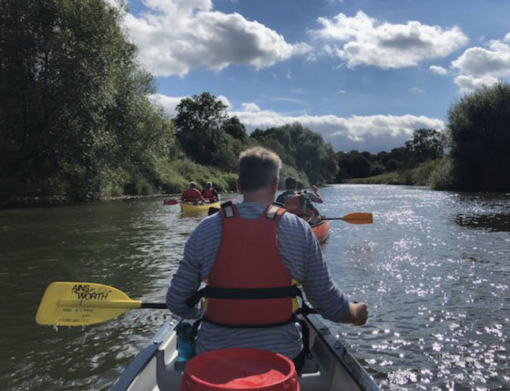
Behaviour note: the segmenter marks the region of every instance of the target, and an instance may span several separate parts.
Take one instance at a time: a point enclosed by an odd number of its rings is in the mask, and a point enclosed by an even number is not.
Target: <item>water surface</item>
[[[330,238],[323,248],[334,280],[353,300],[368,301],[370,308],[369,324],[362,327],[329,324],[350,347],[353,353],[383,389],[446,389],[465,390],[510,389],[509,341],[510,329],[510,195],[478,195],[435,192],[423,188],[380,186],[336,185],[321,191],[327,202],[319,207],[324,215],[336,217],[357,211],[374,213],[374,224],[357,226],[334,220]],[[161,309],[132,311],[110,322],[85,328],[57,328],[37,326],[34,320],[38,305],[46,287],[53,281],[84,281],[104,283],[117,287],[133,298],[148,301],[164,301],[166,289],[182,255],[185,241],[200,219],[181,217],[178,206],[162,206],[162,199],[139,199],[47,208],[0,210],[0,282],[5,292],[0,311],[1,324],[0,333],[0,381],[7,390],[108,390],[120,373],[170,315]]]

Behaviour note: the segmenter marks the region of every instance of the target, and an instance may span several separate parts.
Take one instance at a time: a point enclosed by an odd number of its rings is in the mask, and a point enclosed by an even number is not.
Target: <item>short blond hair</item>
[[[262,147],[256,147],[246,150],[240,154],[239,167],[239,183],[242,190],[247,191],[253,191],[270,186],[278,179],[282,163],[278,155],[271,151]]]

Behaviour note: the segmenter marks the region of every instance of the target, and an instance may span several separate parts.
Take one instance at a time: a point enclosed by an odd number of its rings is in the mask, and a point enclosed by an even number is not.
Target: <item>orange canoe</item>
[[[312,230],[316,236],[320,244],[324,242],[328,239],[329,235],[330,227],[329,223],[327,220],[323,220],[317,224],[311,226]]]

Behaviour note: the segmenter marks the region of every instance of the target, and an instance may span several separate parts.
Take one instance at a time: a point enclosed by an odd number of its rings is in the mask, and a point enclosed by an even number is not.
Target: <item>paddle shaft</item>
[[[322,220],[342,220],[348,223],[353,224],[372,224],[373,222],[373,217],[372,213],[351,213],[342,217],[321,217]]]
[[[164,303],[142,303],[141,308],[154,309],[168,309],[167,305]]]

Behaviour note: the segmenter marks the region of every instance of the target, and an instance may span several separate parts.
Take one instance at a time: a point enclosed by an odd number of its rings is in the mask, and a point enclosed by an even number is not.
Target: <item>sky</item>
[[[138,59],[156,78],[158,91],[150,98],[173,116],[180,99],[208,91],[226,103],[230,114],[238,116],[249,131],[298,122],[320,133],[338,151],[354,150],[376,152],[403,146],[417,128],[445,129],[448,109],[464,95],[483,85],[490,85],[510,78],[510,1],[504,0],[164,0],[124,0],[127,6],[122,22],[127,33],[139,48]]]

